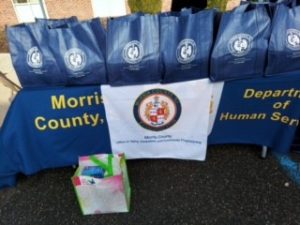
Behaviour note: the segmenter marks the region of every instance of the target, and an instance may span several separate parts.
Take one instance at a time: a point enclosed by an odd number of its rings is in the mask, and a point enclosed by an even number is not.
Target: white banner
[[[212,94],[212,85],[207,78],[202,80],[190,81],[164,85],[159,84],[143,85],[120,87],[101,86],[109,129],[113,153],[120,153],[124,152],[128,159],[141,158],[172,158],[196,160],[205,160],[206,154],[208,130],[209,126],[209,116],[210,102]]]

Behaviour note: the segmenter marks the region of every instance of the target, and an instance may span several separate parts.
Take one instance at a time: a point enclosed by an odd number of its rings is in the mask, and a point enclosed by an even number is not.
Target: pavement
[[[132,189],[131,212],[123,214],[113,214],[82,216],[70,178],[76,169],[71,167],[44,170],[30,177],[20,176],[17,187],[0,190],[0,225],[146,225],[150,224],[157,225],[239,225],[247,224],[252,225],[300,225],[300,189],[296,181],[291,177],[274,156],[270,155],[265,159],[259,158],[261,147],[249,145],[218,145],[209,147],[206,161],[202,162],[164,159],[157,160],[138,160],[128,161],[128,169]],[[295,161],[300,162],[299,153],[292,153],[291,157]],[[300,168],[298,163],[298,175]]]

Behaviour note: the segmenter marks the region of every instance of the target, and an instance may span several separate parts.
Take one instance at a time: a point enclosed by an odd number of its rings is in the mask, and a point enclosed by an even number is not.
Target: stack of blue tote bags
[[[191,11],[183,11],[177,14],[162,14],[160,17],[160,44],[161,58],[163,66],[163,75],[162,82],[167,83],[190,80],[203,78],[207,78],[209,74],[210,53],[213,46],[214,32],[216,10],[205,10],[194,13]]]
[[[88,21],[78,22],[76,18],[72,17],[71,18],[62,20],[38,20],[34,23],[17,25],[7,28],[7,34],[11,54],[14,67],[18,75],[22,87],[46,86],[103,84],[107,83],[105,60],[105,45],[106,35],[101,25],[100,20],[96,19]],[[100,45],[99,40],[103,40],[104,44]]]
[[[294,0],[292,1],[285,1],[278,5],[274,14],[272,30],[271,36],[269,44],[268,60],[268,64],[266,70],[266,75],[271,76],[269,75],[280,74],[292,71],[300,70],[300,8],[299,1]]]
[[[108,26],[106,31],[102,26],[99,19],[95,18],[90,20],[80,21],[75,17],[63,19],[36,19],[36,23],[30,23],[7,27],[7,33],[13,64],[23,87],[109,84],[114,86],[133,85],[152,83],[170,83],[205,78],[209,77],[213,81],[225,81],[283,74],[287,72],[300,70],[300,6],[298,0],[273,0],[256,2],[246,1],[232,11],[221,13],[215,9],[205,10],[184,9],[180,12],[169,12],[151,15],[142,13],[137,13],[108,20]]]
[[[238,7],[234,10],[223,14],[219,27],[218,35],[216,40],[211,58],[211,79],[215,81],[226,80],[239,79],[243,78],[263,76],[265,67],[268,49],[268,45],[271,29],[271,20],[268,12],[265,6],[261,4],[255,4],[245,3]]]

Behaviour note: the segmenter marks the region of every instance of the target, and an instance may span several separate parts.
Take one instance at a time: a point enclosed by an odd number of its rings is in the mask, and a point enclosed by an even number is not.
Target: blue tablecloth
[[[232,143],[253,144],[262,145],[270,147],[274,151],[284,153],[288,152],[293,141],[296,130],[299,124],[300,114],[300,72],[295,72],[280,76],[264,78],[241,80],[226,82],[224,86],[217,114],[212,133],[209,137],[209,144],[219,144]]]
[[[110,142],[107,123],[106,123],[104,107],[102,102],[100,86],[88,86],[86,87],[73,87],[65,88],[61,87],[44,89],[24,89],[20,91],[14,100],[8,112],[0,133],[0,188],[4,186],[14,186],[16,183],[16,175],[21,172],[27,175],[32,174],[46,168],[52,168],[77,164],[79,156],[87,155],[101,152],[106,154],[111,152]]]
[[[44,169],[77,164],[78,156],[99,153],[107,153],[111,152],[109,135],[104,106],[102,100],[100,86],[85,86],[83,87],[67,87],[24,89],[19,92],[9,110],[0,133],[0,188],[7,186],[14,186],[16,182],[16,174],[21,173],[28,175]],[[212,132],[209,137],[209,144],[236,143],[266,145],[276,151],[287,152],[293,140],[296,129],[299,123],[300,113],[300,74],[295,72],[284,76],[233,81],[225,83]]]

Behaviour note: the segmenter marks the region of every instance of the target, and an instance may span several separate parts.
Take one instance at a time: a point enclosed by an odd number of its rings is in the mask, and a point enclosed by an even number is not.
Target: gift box
[[[72,182],[74,186],[78,201],[83,215],[99,214],[106,213],[129,212],[131,191],[128,176],[125,157],[124,154],[100,154],[96,155],[86,156],[79,158],[79,166],[72,178]]]

